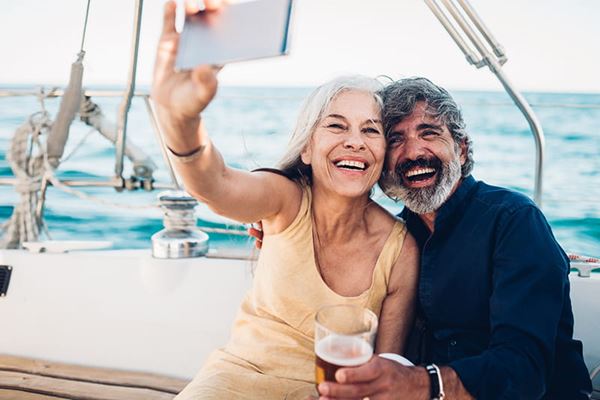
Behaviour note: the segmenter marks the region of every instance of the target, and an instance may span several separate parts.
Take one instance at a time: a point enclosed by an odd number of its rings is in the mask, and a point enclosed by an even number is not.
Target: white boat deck
[[[2,319],[2,333],[0,337],[0,353],[75,364],[161,374],[186,379],[192,378],[209,353],[226,342],[237,308],[252,280],[253,261],[239,259],[207,258],[172,260],[158,260],[151,257],[149,250],[81,251],[61,254],[35,253],[19,250],[0,250],[0,264],[13,266],[10,285],[6,296],[0,299],[0,315]],[[594,272],[590,278],[581,278],[571,273],[571,295],[575,316],[575,336],[583,341],[586,362],[590,371],[600,365],[600,274]]]

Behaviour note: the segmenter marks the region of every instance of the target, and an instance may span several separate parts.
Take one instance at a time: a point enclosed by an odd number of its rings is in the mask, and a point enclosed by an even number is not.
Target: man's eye
[[[439,136],[438,132],[434,131],[424,131],[422,134],[422,136],[427,137]]]
[[[404,139],[400,136],[397,135],[389,137],[388,142],[388,144],[392,145],[393,144],[400,144],[403,140]]]

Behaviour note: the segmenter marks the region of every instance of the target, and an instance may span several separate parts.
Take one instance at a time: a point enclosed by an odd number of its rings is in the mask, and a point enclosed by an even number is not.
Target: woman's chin
[[[343,198],[355,199],[359,199],[364,197],[369,198],[373,184],[369,186],[357,184],[349,183],[351,184],[337,185],[332,188],[332,192],[336,195]]]

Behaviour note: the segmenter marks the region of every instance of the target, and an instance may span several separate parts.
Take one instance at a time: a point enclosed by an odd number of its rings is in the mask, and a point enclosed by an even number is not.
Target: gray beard
[[[408,209],[418,214],[424,214],[433,212],[440,208],[443,203],[448,199],[452,190],[461,177],[461,167],[459,159],[455,158],[448,163],[442,165],[441,171],[436,183],[430,187],[418,188],[408,188],[403,185],[403,180],[394,169],[392,172],[385,171],[382,180],[382,187],[385,193],[391,198],[397,201],[402,201]]]

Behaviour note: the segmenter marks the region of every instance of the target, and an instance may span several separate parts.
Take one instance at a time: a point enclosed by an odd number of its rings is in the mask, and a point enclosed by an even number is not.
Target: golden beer
[[[316,361],[315,378],[317,385],[324,381],[335,381],[335,373],[339,368],[358,366],[367,362],[373,355],[374,340],[377,328],[377,316],[369,310],[358,306],[350,305],[334,305],[324,307],[316,314],[315,323],[315,349]]]
[[[315,345],[316,361],[316,381],[317,385],[324,381],[335,381],[335,374],[338,369],[342,367],[351,367],[361,365],[365,363],[372,357],[373,349],[370,343],[366,342],[363,338],[351,336],[345,336],[329,335]]]

